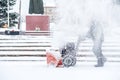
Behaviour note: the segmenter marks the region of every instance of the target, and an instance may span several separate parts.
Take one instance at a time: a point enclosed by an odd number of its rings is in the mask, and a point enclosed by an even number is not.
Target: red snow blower
[[[74,66],[76,63],[76,55],[75,44],[73,43],[68,43],[61,49],[56,51],[55,49],[53,53],[53,51],[50,51],[46,52],[47,62],[48,65],[52,64],[53,65],[57,67],[67,67]],[[59,58],[55,55],[60,54]]]

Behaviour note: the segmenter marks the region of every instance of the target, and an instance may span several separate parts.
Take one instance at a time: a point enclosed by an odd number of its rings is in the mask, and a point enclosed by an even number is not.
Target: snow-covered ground
[[[106,63],[104,67],[98,68],[93,67],[93,65],[96,63],[89,63],[85,62],[87,63],[78,62],[75,67],[63,68],[54,68],[53,66],[49,67],[46,64],[46,62],[0,62],[0,80],[120,80],[120,65],[119,63],[115,64],[117,63]]]

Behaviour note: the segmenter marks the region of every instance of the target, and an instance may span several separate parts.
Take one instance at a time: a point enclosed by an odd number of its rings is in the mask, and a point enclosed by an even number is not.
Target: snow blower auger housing
[[[74,66],[76,63],[76,53],[75,44],[73,43],[67,43],[66,45],[59,50],[58,49],[59,55],[60,53],[59,59],[57,55],[56,57],[56,54],[58,54],[56,51],[52,52],[51,51],[46,53],[47,59],[47,64],[52,64],[53,66],[53,64],[57,67],[67,67]],[[55,54],[55,55],[54,55],[54,54]]]

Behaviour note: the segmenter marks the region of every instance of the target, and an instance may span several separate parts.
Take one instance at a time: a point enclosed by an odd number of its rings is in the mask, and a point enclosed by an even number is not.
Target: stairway
[[[8,35],[1,35],[0,38],[0,60],[3,61],[38,61],[42,60],[41,57],[45,56],[46,47],[47,48],[51,47],[50,46],[50,40],[49,36],[38,36],[22,35],[18,35],[14,36]]]
[[[45,61],[46,59],[46,49],[50,48],[51,46],[51,39],[53,39],[49,36],[41,36],[33,35],[35,36],[27,35],[18,35],[14,36],[8,35],[0,35],[0,61]],[[103,48],[103,53],[107,58],[108,62],[120,62],[120,42],[110,41],[105,41],[103,44],[102,50]],[[92,51],[92,45],[93,45],[92,41],[88,40],[84,41],[83,41],[79,47],[79,51],[77,55],[77,60],[83,62],[92,62],[96,61],[96,59]]]

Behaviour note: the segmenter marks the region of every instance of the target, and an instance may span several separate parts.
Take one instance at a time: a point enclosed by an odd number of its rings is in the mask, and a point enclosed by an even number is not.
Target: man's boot
[[[94,66],[96,67],[103,67],[105,62],[106,62],[106,58],[98,58],[97,63],[98,64]]]

